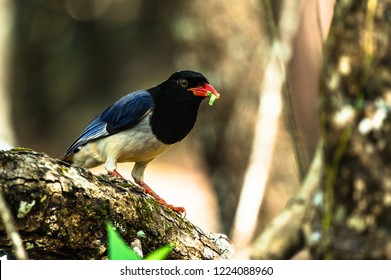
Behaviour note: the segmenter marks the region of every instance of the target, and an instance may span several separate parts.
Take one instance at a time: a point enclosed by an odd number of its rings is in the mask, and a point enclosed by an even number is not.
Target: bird
[[[209,105],[213,104],[215,100],[219,99],[220,95],[208,81],[203,74],[189,70],[182,70],[174,73],[166,80],[161,83],[146,90],[137,90],[124,96],[100,113],[91,121],[68,149],[62,159],[76,167],[91,168],[104,164],[108,174],[124,178],[117,170],[117,163],[128,162],[135,162],[131,174],[134,180],[145,192],[153,197],[161,204],[171,209],[180,215],[186,216],[186,211],[184,207],[176,207],[168,203],[154,192],[144,181],[144,172],[148,164],[175,144],[185,138],[194,127],[200,105],[205,98],[209,97]]]

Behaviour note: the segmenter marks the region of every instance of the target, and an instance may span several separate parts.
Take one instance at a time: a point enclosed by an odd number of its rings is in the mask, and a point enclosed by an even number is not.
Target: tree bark
[[[334,20],[326,48],[324,69],[321,84],[321,137],[325,140],[324,157],[325,167],[322,174],[322,184],[319,192],[314,195],[314,203],[307,214],[305,236],[313,258],[354,259],[368,259],[391,258],[391,129],[391,19],[390,15],[391,7],[391,0],[363,0],[359,1],[337,1]]]
[[[175,247],[168,259],[230,259],[233,254],[233,248],[225,234],[206,233],[169,209],[162,206],[129,181],[104,175],[95,176],[85,169],[76,168],[60,160],[51,158],[44,154],[22,149],[0,151],[0,185],[6,201],[14,216],[16,225],[28,254],[31,259],[107,259],[107,245],[106,222],[111,221],[128,244],[141,242],[144,256],[167,243],[174,243]],[[12,254],[11,243],[6,234],[4,224],[0,224],[0,250]]]

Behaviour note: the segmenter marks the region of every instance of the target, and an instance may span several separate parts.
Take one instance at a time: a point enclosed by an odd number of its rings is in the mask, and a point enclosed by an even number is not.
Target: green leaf
[[[143,259],[146,260],[162,260],[166,259],[169,254],[170,254],[172,250],[175,246],[174,244],[168,244],[166,245],[161,247],[156,250]]]
[[[108,222],[107,225],[108,240],[109,258],[111,260],[141,260],[141,257],[132,250],[123,240],[119,234],[114,228],[110,222]]]

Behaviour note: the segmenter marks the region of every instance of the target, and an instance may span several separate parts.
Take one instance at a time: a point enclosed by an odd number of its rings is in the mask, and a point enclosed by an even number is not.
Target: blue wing
[[[146,90],[141,90],[129,94],[123,97],[104,111],[91,121],[75,142],[70,146],[65,155],[64,160],[76,152],[83,146],[89,142],[107,136],[112,135],[125,129],[130,128],[137,124],[154,106],[153,100],[150,94]]]

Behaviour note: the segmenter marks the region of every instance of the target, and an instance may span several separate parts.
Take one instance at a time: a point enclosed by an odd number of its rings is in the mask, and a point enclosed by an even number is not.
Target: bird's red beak
[[[190,88],[188,90],[193,92],[194,96],[208,97],[209,96],[210,98],[209,105],[212,105],[215,100],[220,98],[220,95],[210,84],[206,83],[201,86]]]

